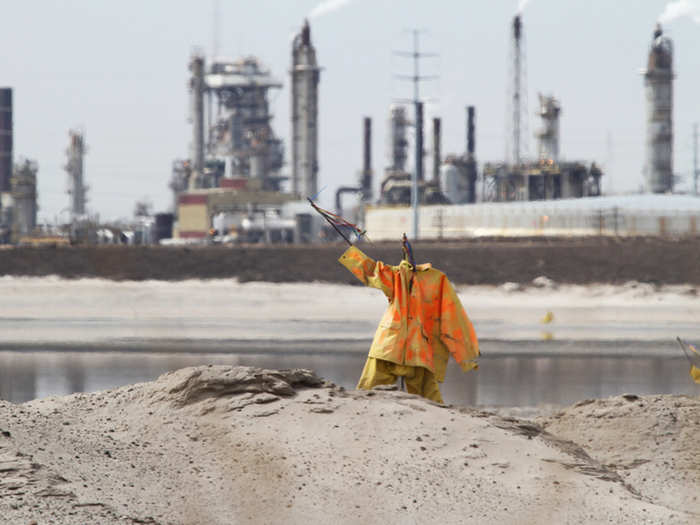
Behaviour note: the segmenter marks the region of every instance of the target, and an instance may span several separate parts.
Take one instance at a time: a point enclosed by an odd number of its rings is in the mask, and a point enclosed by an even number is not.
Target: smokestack
[[[190,67],[192,74],[190,82],[192,97],[193,141],[193,153],[192,157],[193,169],[196,175],[201,176],[204,170],[204,102],[203,98],[204,90],[204,57],[196,55],[191,58]]]
[[[441,161],[441,121],[439,117],[434,117],[433,120],[433,181],[438,182],[439,180],[439,173]]]
[[[363,132],[363,166],[361,186],[362,192],[362,200],[368,202],[372,200],[372,179],[371,156],[371,142],[372,122],[370,117],[364,117]]]
[[[647,189],[653,193],[665,193],[673,190],[673,82],[674,75],[673,68],[673,45],[671,40],[663,34],[661,27],[657,25],[654,31],[648,57],[648,65],[645,75],[645,82],[647,105],[646,162],[645,170]]]
[[[467,106],[467,141],[466,164],[467,188],[466,203],[476,203],[476,191],[477,169],[475,154],[475,106]]]
[[[513,95],[513,162],[516,166],[520,164],[520,150],[521,100],[521,87],[520,83],[521,79],[521,19],[520,15],[516,15],[513,20],[514,56],[513,72],[514,76]]]
[[[69,130],[69,136],[70,142],[67,150],[68,160],[65,168],[69,176],[69,190],[70,200],[71,220],[75,220],[85,214],[86,190],[84,183],[83,160],[85,151],[84,136],[82,132],[78,130]]]
[[[415,121],[416,133],[415,151],[416,173],[419,182],[423,181],[424,177],[423,150],[423,102],[415,102],[415,109],[416,117]]]
[[[13,160],[13,127],[12,88],[0,88],[0,193],[6,193],[11,191],[11,183]]]
[[[291,88],[292,162],[292,193],[303,197],[316,195],[318,182],[318,87],[320,76],[320,69],[317,65],[315,49],[312,44],[309,24],[306,20],[300,32],[294,39],[292,45]]]
[[[467,130],[466,134],[467,140],[467,155],[470,159],[474,158],[475,148],[475,106],[467,106]]]

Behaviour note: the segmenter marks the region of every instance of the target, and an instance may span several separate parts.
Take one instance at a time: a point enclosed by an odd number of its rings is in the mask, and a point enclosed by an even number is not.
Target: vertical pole
[[[698,178],[700,174],[698,167],[698,125],[696,122],[693,127],[693,134],[694,156],[693,167],[694,189],[694,195],[698,196]]]
[[[520,48],[521,26],[520,16],[518,14],[514,19],[513,27],[514,35],[514,82],[513,105],[513,162],[516,166],[520,164],[520,139],[521,111],[520,107],[521,87],[520,82],[521,78],[521,53]]]
[[[418,210],[419,192],[419,183],[423,178],[423,106],[422,102],[415,100],[415,123],[416,129],[415,152],[415,169],[412,176],[411,193],[411,203],[413,218],[413,223],[412,236],[414,240],[418,240],[419,230]]]
[[[412,177],[411,192],[412,222],[412,239],[417,241],[419,233],[418,204],[419,182],[423,179],[423,106],[419,99],[419,83],[420,79],[419,72],[418,30],[413,30],[414,50],[414,95],[415,117],[415,168]]]

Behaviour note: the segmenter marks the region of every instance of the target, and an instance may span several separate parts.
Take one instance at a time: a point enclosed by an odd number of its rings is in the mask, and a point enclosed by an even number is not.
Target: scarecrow
[[[402,243],[403,259],[397,267],[372,259],[351,243],[342,231],[353,231],[359,238],[366,233],[338,216],[320,208],[309,199],[312,205],[338,232],[350,246],[339,258],[339,262],[364,284],[382,290],[389,303],[377,329],[357,389],[370,389],[376,386],[395,384],[400,376],[409,393],[417,394],[439,403],[444,403],[438,385],[444,381],[449,355],[453,356],[464,372],[477,368],[476,358],[480,355],[477,338],[473,327],[454,289],[445,275],[430,264],[415,264],[412,249],[404,233]]]

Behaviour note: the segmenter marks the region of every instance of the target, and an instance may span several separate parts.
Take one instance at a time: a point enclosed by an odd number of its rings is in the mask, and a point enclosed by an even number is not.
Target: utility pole
[[[694,123],[693,128],[693,150],[694,154],[693,157],[693,168],[694,190],[694,195],[698,196],[698,177],[700,176],[700,172],[698,168],[698,123]]]
[[[421,81],[436,79],[436,75],[420,75],[420,58],[438,56],[433,53],[420,53],[419,48],[419,30],[413,29],[413,51],[395,51],[394,55],[413,58],[413,75],[396,75],[396,78],[413,81],[413,99],[409,101],[414,104],[415,140],[415,168],[412,174],[411,181],[412,234],[412,240],[418,239],[419,233],[418,208],[419,202],[419,183],[423,181],[423,103],[420,98],[419,87]]]

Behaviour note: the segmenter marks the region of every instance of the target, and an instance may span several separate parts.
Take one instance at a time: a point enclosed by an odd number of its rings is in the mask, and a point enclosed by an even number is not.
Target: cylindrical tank
[[[0,192],[9,192],[11,189],[11,183],[13,159],[13,125],[12,102],[12,88],[0,88]]]
[[[448,158],[441,166],[440,171],[439,183],[441,192],[448,200],[451,204],[457,204],[466,202],[467,196],[465,184],[465,175],[463,166],[453,160]]]
[[[647,109],[646,157],[645,171],[647,190],[653,193],[663,193],[672,191],[673,187],[673,50],[672,40],[663,35],[661,27],[657,25],[653,35],[648,58],[648,65],[645,74],[645,82]]]

